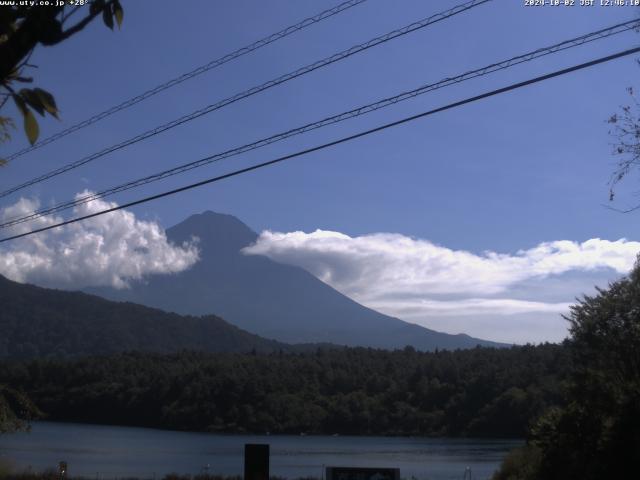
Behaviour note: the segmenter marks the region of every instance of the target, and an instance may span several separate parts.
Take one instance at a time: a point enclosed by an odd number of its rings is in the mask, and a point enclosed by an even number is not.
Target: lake
[[[307,476],[323,478],[324,466],[370,466],[400,468],[401,477],[435,480],[462,479],[467,466],[471,469],[473,480],[490,478],[508,451],[523,442],[504,440],[392,437],[260,435],[231,435],[179,432],[140,428],[64,423],[34,422],[31,432],[0,435],[0,458],[9,459],[21,468],[39,470],[56,467],[59,461],[67,461],[70,475],[104,479],[132,476],[144,478],[159,478],[170,472],[193,474],[205,471],[229,475],[242,475],[244,443],[269,443],[271,475],[293,478]]]

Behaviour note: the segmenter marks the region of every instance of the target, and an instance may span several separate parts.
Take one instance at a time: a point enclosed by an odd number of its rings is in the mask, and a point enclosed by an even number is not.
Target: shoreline
[[[74,420],[62,420],[42,419],[29,422],[31,425],[40,424],[71,425],[91,427],[117,428],[146,430],[157,432],[196,434],[236,437],[244,436],[253,437],[275,438],[282,437],[298,437],[302,438],[306,437],[315,438],[323,437],[344,438],[361,438],[366,439],[381,438],[396,439],[401,438],[427,440],[466,441],[494,441],[499,442],[520,441],[524,442],[526,438],[520,437],[482,436],[422,435],[390,434],[362,434],[322,433],[270,433],[213,431],[201,430],[185,430],[139,425],[86,422]],[[24,432],[14,432],[17,433],[26,433]]]
[[[477,478],[487,478],[498,468],[503,458],[513,449],[524,444],[523,440],[472,439],[450,438],[315,436],[271,435],[233,435],[180,432],[132,427],[117,427],[76,423],[41,422],[34,424],[31,432],[0,437],[0,452],[13,459],[17,472],[31,465],[33,471],[43,471],[57,466],[60,461],[67,462],[70,477],[107,478],[152,478],[161,479],[165,473],[174,472],[192,475],[203,473],[205,467],[219,476],[231,477],[244,470],[244,445],[248,443],[268,443],[270,447],[270,472],[272,476],[289,479],[315,477],[322,478],[325,466],[399,468],[401,477],[409,478],[442,480],[461,477],[466,467],[471,467]]]

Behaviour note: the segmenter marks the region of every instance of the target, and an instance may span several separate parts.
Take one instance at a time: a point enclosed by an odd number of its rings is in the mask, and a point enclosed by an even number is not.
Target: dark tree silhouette
[[[4,385],[0,384],[0,433],[8,433],[28,429],[30,420],[40,417],[42,415],[39,410],[23,392],[17,390]]]
[[[392,351],[357,348],[321,347],[311,352],[227,353],[181,352],[169,355],[137,352],[106,356],[7,361],[0,363],[0,381],[26,392],[51,420],[144,426],[184,430],[239,432],[414,435],[427,436],[523,437],[531,421],[549,407],[560,403],[559,387],[564,377],[566,351],[562,346],[547,344],[506,349],[480,348],[454,351],[420,352],[412,348]]]
[[[52,46],[60,43],[81,31],[97,17],[101,16],[106,26],[113,30],[115,24],[121,25],[123,18],[123,10],[119,0],[89,0],[80,2],[78,6],[25,6],[19,5],[0,7],[0,87],[2,98],[0,102],[0,110],[11,97],[15,103],[24,120],[24,129],[31,144],[36,143],[39,132],[38,124],[33,112],[43,115],[48,114],[57,118],[58,111],[53,95],[41,88],[24,88],[18,89],[17,84],[31,84],[34,79],[23,74],[26,68],[33,67],[28,63],[31,54],[37,45]],[[0,115],[0,142],[10,139],[10,130],[14,124],[10,117]],[[84,16],[71,23],[77,12],[84,12]]]
[[[552,407],[537,422],[531,432],[529,447],[516,453],[506,461],[501,472],[496,476],[496,480],[547,480],[575,478],[590,480],[609,478],[623,478],[636,470],[640,453],[640,264],[637,263],[630,275],[614,283],[594,296],[586,296],[573,307],[567,319],[570,323],[570,338],[567,345],[571,363],[564,407]]]
[[[621,107],[619,112],[611,116],[607,121],[611,126],[610,135],[614,136],[614,154],[618,159],[615,169],[609,182],[610,186],[609,200],[613,201],[615,197],[615,190],[619,183],[637,170],[640,165],[640,103],[633,88],[629,87],[627,90],[630,97],[630,103]],[[628,212],[640,208],[640,205],[636,205],[622,211]]]

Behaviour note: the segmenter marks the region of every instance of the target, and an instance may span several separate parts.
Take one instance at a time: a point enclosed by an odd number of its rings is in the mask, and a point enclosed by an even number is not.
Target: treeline
[[[504,461],[494,480],[563,480],[570,479],[595,480],[637,477],[640,458],[640,256],[631,274],[609,285],[607,289],[597,289],[596,295],[582,297],[570,310],[567,320],[569,324],[569,336],[564,345],[564,353],[570,360],[562,391],[563,402],[549,409],[534,421],[528,433],[526,446],[511,453]]]
[[[42,357],[76,357],[90,355],[107,355],[129,351],[142,351],[162,353],[173,353],[184,349],[213,352],[248,352],[252,350],[267,352],[308,348],[304,345],[294,347],[257,336],[232,325],[213,315],[200,317],[184,316],[130,303],[112,302],[89,294],[54,290],[13,282],[0,276],[0,359],[28,359]]]
[[[0,382],[24,391],[51,420],[143,426],[193,431],[326,434],[523,437],[531,421],[552,405],[560,403],[562,386],[568,367],[568,357],[563,346],[546,344],[505,349],[483,348],[428,353],[418,352],[411,347],[393,352],[361,348],[319,349],[313,353],[221,354],[185,352],[169,355],[134,353],[66,360],[46,359],[0,363]]]

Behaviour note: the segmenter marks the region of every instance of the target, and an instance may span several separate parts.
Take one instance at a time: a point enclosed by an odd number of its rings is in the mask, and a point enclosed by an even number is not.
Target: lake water
[[[271,475],[293,478],[307,476],[323,478],[324,466],[398,467],[402,477],[435,480],[463,479],[466,466],[470,468],[473,480],[490,478],[508,451],[523,442],[515,441],[466,439],[432,439],[401,437],[356,437],[346,436],[228,435],[178,432],[139,428],[44,422],[35,422],[30,433],[0,435],[0,458],[12,460],[18,467],[39,470],[56,467],[59,461],[67,461],[70,475],[106,479],[134,476],[142,478],[159,478],[170,472],[189,474],[201,473],[209,465],[208,472],[229,475],[241,475],[243,471],[243,451],[245,443],[270,443],[270,461]]]

